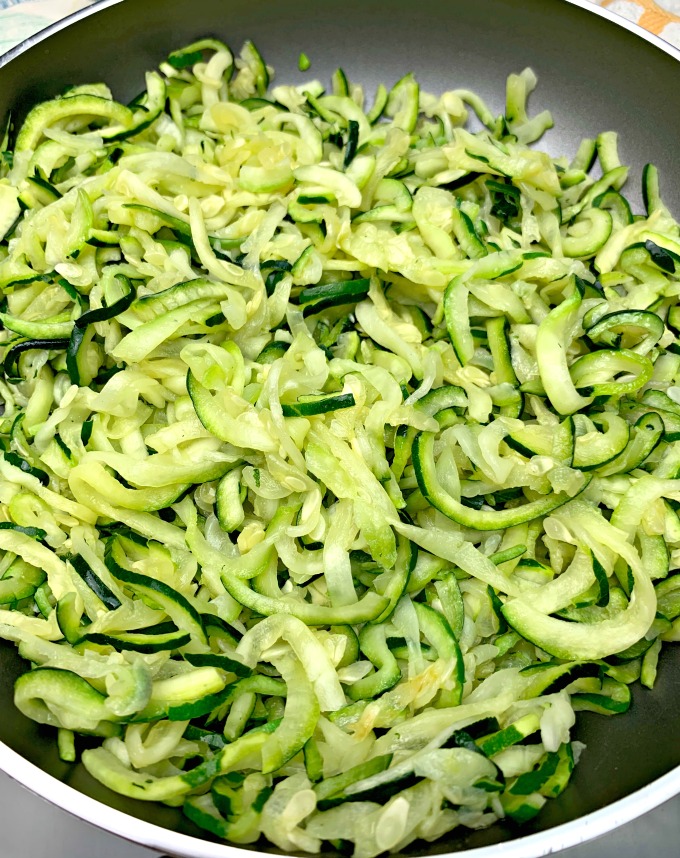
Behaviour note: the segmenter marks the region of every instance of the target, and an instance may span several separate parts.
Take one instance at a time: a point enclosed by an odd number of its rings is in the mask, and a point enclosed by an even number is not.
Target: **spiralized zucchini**
[[[626,712],[634,682],[653,687],[662,643],[680,637],[680,444],[680,229],[661,200],[655,167],[643,172],[645,213],[634,214],[622,191],[627,178],[613,131],[584,142],[570,162],[530,146],[553,124],[548,112],[529,117],[526,102],[537,81],[530,69],[508,79],[506,113],[496,119],[476,93],[458,89],[433,97],[409,75],[371,99],[339,69],[328,92],[320,82],[270,87],[271,71],[249,41],[238,56],[211,38],[174,52],[127,108],[102,84],[78,87],[31,110],[20,129],[9,128],[0,158],[1,418],[0,494],[0,632],[33,666],[16,682],[15,703],[25,715],[57,729],[60,752],[117,793],[176,806],[210,834],[241,845],[261,838],[295,853],[348,845],[362,858],[503,819],[526,821],[566,788],[582,746],[571,738],[577,711]]]

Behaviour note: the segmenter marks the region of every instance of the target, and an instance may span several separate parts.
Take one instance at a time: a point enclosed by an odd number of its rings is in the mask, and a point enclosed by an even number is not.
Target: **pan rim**
[[[184,858],[243,858],[248,855],[258,858],[270,858],[272,853],[255,850],[244,850],[226,843],[216,843],[167,829],[118,810],[71,787],[41,769],[0,741],[0,770],[26,789],[83,822],[147,849]],[[511,841],[474,849],[440,854],[452,856],[458,854],[468,858],[539,858],[590,841],[642,816],[680,793],[680,765],[644,787],[604,807],[576,819],[533,834],[521,836]],[[56,33],[103,10],[120,4],[125,0],[98,0],[93,4],[80,10],[40,31],[0,56],[0,69]],[[628,31],[680,62],[680,50],[665,40],[606,8],[594,5],[590,0],[562,0]]]
[[[258,850],[245,850],[227,843],[217,843],[166,829],[137,818],[82,793],[55,778],[0,742],[0,769],[13,780],[33,793],[82,821],[137,845],[169,855],[185,858],[271,858],[272,853]],[[646,786],[605,807],[566,823],[510,841],[484,847],[440,854],[444,856],[462,855],[466,858],[539,858],[592,840],[638,818],[676,796],[680,791],[680,765]]]
[[[7,65],[33,47],[51,36],[72,25],[103,10],[120,4],[126,0],[98,0],[92,4],[58,21],[27,38],[5,53],[0,55],[0,69]],[[661,37],[654,34],[637,24],[610,10],[594,4],[593,0],[561,0],[567,3],[606,20],[615,25],[632,33],[680,62],[680,49],[676,47]]]

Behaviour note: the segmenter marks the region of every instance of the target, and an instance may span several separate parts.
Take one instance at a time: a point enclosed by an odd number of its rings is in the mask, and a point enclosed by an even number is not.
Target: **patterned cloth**
[[[15,45],[56,21],[91,4],[92,0],[0,0],[0,55]]]
[[[605,7],[642,26],[680,48],[680,0],[590,0],[596,4]]]
[[[91,4],[92,0],[0,0],[0,54],[57,20]],[[595,4],[604,7],[644,27],[680,48],[680,0],[589,0]]]

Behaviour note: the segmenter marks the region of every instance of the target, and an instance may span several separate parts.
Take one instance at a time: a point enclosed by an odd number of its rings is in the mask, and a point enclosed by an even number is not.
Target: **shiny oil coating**
[[[611,22],[563,0],[457,0],[391,1],[388,15],[383,4],[347,0],[341,5],[301,0],[156,0],[113,2],[104,0],[95,16],[87,16],[0,68],[0,117],[10,108],[21,114],[34,101],[50,97],[69,84],[105,79],[122,102],[136,95],[145,71],[160,62],[170,50],[199,36],[216,34],[235,46],[252,37],[282,80],[301,80],[296,64],[300,50],[310,55],[315,76],[326,80],[338,65],[369,90],[379,82],[392,83],[407,70],[413,70],[425,90],[438,91],[456,86],[473,88],[485,98],[495,112],[502,112],[506,74],[531,65],[540,77],[533,109],[551,108],[557,125],[544,141],[551,154],[573,153],[580,139],[610,129],[620,131],[622,160],[634,167],[629,198],[639,206],[637,184],[642,165],[650,160],[661,169],[663,198],[676,214],[680,211],[680,184],[670,178],[678,175],[677,142],[680,137],[680,112],[675,107],[680,76],[679,53],[666,52]],[[582,714],[576,737],[588,745],[568,790],[525,828],[498,825],[485,831],[453,835],[432,845],[420,844],[411,854],[437,854],[504,844],[495,854],[538,855],[588,837],[588,825],[553,831],[554,838],[535,840],[531,836],[603,808],[666,775],[658,792],[659,801],[680,789],[680,773],[667,774],[680,763],[680,736],[676,728],[680,697],[680,647],[665,652],[654,692],[636,687],[632,711],[617,719]],[[16,713],[9,690],[21,667],[13,647],[0,644],[0,740],[27,759],[70,786],[142,820],[193,836],[198,833],[177,810],[135,803],[112,794],[91,780],[80,766],[73,767],[59,761],[53,736]],[[200,844],[174,846],[158,828],[151,839],[148,830],[135,836],[156,848],[187,855],[199,855]],[[629,801],[607,817],[618,822],[655,803],[653,789],[638,801]],[[24,766],[18,777],[49,797],[51,783]],[[102,811],[100,824],[126,835],[122,817]],[[20,769],[10,753],[0,753],[0,765]],[[590,826],[594,835],[606,830],[606,818]],[[527,838],[517,852],[512,844],[518,837]],[[70,810],[85,814],[76,798]]]

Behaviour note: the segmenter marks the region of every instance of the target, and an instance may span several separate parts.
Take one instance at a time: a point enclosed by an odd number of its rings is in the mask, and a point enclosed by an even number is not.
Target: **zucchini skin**
[[[315,80],[270,91],[271,70],[252,40],[239,53],[211,37],[173,52],[128,107],[114,102],[104,84],[85,85],[31,111],[16,143],[9,128],[0,146],[0,279],[3,375],[0,379],[0,631],[33,666],[14,689],[21,712],[57,730],[61,760],[76,761],[75,734],[91,737],[82,762],[98,782],[129,798],[170,803],[210,834],[241,846],[265,837],[284,853],[355,847],[364,858],[406,848],[417,835],[502,817],[526,823],[566,787],[576,759],[569,738],[574,711],[621,714],[631,706],[631,683],[654,686],[662,644],[680,635],[680,587],[671,568],[679,548],[680,404],[680,240],[652,164],[642,173],[646,218],[630,207],[615,132],[584,141],[571,163],[532,146],[553,123],[547,110],[531,117],[526,102],[537,81],[530,69],[508,77],[503,115],[494,115],[477,94],[460,89],[433,98],[408,73],[365,107],[363,88],[338,68],[329,93]]]
[[[433,453],[434,435],[427,433],[421,433],[415,438],[413,450],[414,467],[420,490],[425,498],[442,513],[457,523],[472,530],[489,531],[506,529],[544,516],[573,499],[567,495],[554,494],[542,499],[529,502],[517,508],[495,511],[479,510],[471,509],[453,498],[442,488],[436,476]],[[581,491],[587,486],[586,480]]]

